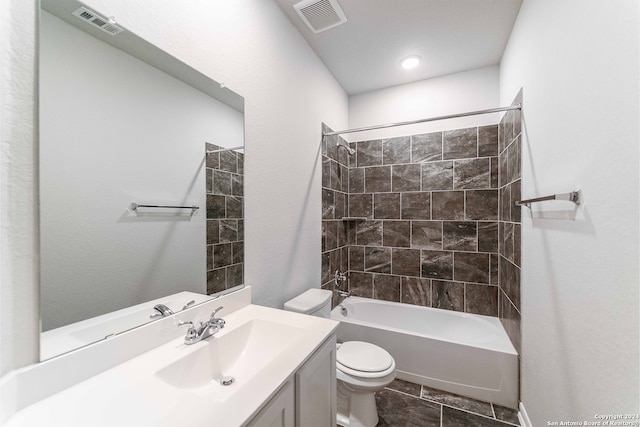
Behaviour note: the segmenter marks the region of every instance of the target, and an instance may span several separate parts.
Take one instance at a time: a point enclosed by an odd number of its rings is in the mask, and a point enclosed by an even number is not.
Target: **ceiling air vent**
[[[304,0],[294,5],[294,8],[301,18],[314,33],[318,33],[329,29],[346,22],[347,19],[337,0]]]
[[[95,13],[84,7],[80,7],[71,13],[75,16],[83,20],[105,32],[113,36],[114,36],[125,30],[123,28],[119,27],[105,18]]]

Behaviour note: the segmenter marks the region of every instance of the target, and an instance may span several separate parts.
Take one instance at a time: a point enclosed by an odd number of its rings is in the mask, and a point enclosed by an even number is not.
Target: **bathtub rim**
[[[506,331],[499,318],[495,317],[471,313],[467,313],[437,308],[397,302],[393,301],[379,300],[371,298],[354,296],[350,296],[331,310],[330,317],[333,320],[343,321],[347,323],[352,323],[373,328],[382,329],[391,331],[430,339],[442,342],[451,342],[459,345],[484,349],[517,356],[520,356],[507,334]],[[478,319],[484,321],[497,328],[500,335],[501,347],[498,348],[477,343],[462,342],[458,340],[453,340],[442,337],[421,333],[406,329],[401,329],[390,326],[383,323],[375,323],[351,317],[345,317],[340,313],[340,305],[346,302],[350,302],[354,304],[362,303],[397,306],[415,310],[423,310],[436,311],[443,314],[456,317]]]

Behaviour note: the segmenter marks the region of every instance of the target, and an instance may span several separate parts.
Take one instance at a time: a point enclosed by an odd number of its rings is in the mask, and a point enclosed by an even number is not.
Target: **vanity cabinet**
[[[294,381],[290,378],[280,389],[277,393],[267,404],[247,425],[247,427],[295,427],[295,416],[294,412],[295,408],[295,403]]]
[[[333,334],[319,347],[269,401],[258,414],[249,421],[247,427],[287,427],[291,426],[320,427],[332,427],[336,425],[337,394],[336,381],[336,335]]]

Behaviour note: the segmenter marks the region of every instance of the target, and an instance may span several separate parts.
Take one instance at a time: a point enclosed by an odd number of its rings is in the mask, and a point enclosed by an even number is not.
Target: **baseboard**
[[[522,427],[533,427],[533,425],[530,420],[527,413],[523,403],[521,402],[520,401],[518,416],[519,421]]]

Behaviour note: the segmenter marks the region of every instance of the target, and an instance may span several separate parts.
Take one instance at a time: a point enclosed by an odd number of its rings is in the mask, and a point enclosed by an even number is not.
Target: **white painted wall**
[[[205,197],[205,140],[227,148],[243,145],[243,115],[200,91],[93,37],[42,10],[40,30],[40,153],[41,309],[43,331],[186,290],[206,294]],[[144,204],[197,205],[201,209],[191,217],[189,210],[178,211],[141,209],[140,217],[127,209],[133,201]]]
[[[92,0],[85,3],[108,16],[114,16],[119,23],[245,97],[246,174],[245,178],[246,212],[245,229],[246,283],[253,285],[253,302],[280,307],[283,302],[308,288],[320,286],[321,185],[320,150],[321,120],[334,128],[347,127],[348,105],[347,96],[297,31],[273,2],[261,0],[193,0],[187,3],[167,0]],[[27,165],[23,170],[16,170],[10,181],[1,183],[2,190],[23,190],[16,201],[27,200],[25,217],[14,220],[6,216],[14,211],[2,201],[3,226],[15,227],[18,242],[2,240],[3,250],[18,250],[14,255],[3,254],[2,292],[18,294],[12,297],[21,311],[18,317],[9,313],[9,323],[3,319],[0,339],[3,355],[3,372],[33,362],[37,355],[37,321],[37,288],[33,286],[35,248],[28,246],[36,232],[32,182],[34,178],[31,128],[34,121],[21,114],[17,129],[27,133],[25,145],[14,149],[24,151],[14,161],[24,161]],[[15,31],[12,49],[24,48],[15,64],[2,62],[2,110],[31,111],[33,103],[31,82],[25,76],[33,75],[34,20],[33,3],[12,0],[9,5],[3,2],[2,31]],[[18,82],[25,82],[20,98],[5,98],[4,88],[16,86]],[[26,263],[21,275],[5,275],[5,269],[21,267]],[[3,142],[17,143],[3,127]],[[17,343],[19,356],[4,358],[4,353],[11,355]],[[3,294],[2,310],[15,304],[5,301]],[[14,337],[21,337],[29,343],[22,345]],[[3,37],[3,50],[10,43]],[[17,75],[6,75],[12,71],[23,71]],[[32,320],[19,323],[24,318]]]
[[[499,107],[499,67],[496,65],[392,87],[353,96],[349,100],[349,128],[357,128],[433,117]],[[348,140],[355,141],[384,138],[499,123],[501,113],[484,115],[453,119],[428,123],[362,132],[345,135]]]
[[[36,36],[36,1],[4,0],[0,4],[0,219],[0,376],[14,368],[36,362],[38,357],[38,243],[36,149],[36,110],[37,106],[35,80]]]
[[[522,327],[522,401],[534,426],[547,425],[547,421],[595,421],[594,414],[638,413],[640,397],[639,376],[639,157],[639,13],[637,0],[621,0],[614,3],[604,0],[525,0],[501,64],[501,103],[510,102],[520,87],[524,87],[523,197],[582,189],[585,201],[575,221],[559,220],[532,221],[523,210]]]

